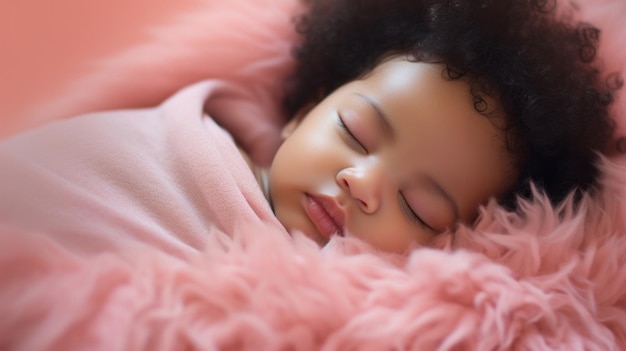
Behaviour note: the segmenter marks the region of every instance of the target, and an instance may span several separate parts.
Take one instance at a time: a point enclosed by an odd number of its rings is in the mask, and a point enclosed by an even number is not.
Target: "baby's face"
[[[270,170],[270,191],[276,216],[288,230],[299,230],[323,246],[334,235],[349,235],[357,237],[384,251],[403,252],[415,245],[427,245],[437,234],[452,228],[457,222],[471,222],[475,217],[479,206],[493,196],[501,196],[513,185],[516,175],[504,145],[502,132],[494,125],[495,121],[477,113],[467,82],[445,79],[440,65],[410,62],[402,58],[393,58],[380,64],[364,79],[348,83],[335,91],[303,117],[288,136],[276,155]]]

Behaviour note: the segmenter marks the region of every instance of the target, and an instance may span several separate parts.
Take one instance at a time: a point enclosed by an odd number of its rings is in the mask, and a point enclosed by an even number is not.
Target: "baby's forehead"
[[[484,189],[483,194],[490,193],[489,185],[485,187],[485,181],[494,185],[493,193],[499,193],[510,186],[508,179],[515,179],[515,169],[511,154],[507,152],[505,131],[506,118],[495,97],[483,95],[479,98],[473,95],[470,83],[463,79],[449,79],[443,73],[444,65],[410,61],[396,58],[381,63],[367,77],[342,89],[340,107],[344,103],[351,109],[355,100],[361,106],[364,102],[377,105],[363,113],[360,120],[367,124],[378,111],[382,111],[398,138],[388,157],[393,160],[394,171],[412,173],[426,167],[433,177],[440,178],[452,188],[459,184],[457,193],[471,193],[467,189]],[[379,124],[371,123],[372,134],[382,133],[374,129]],[[478,198],[476,194],[467,198]]]

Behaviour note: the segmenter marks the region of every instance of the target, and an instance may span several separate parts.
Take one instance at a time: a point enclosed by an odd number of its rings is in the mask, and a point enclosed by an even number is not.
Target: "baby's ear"
[[[281,133],[281,137],[282,141],[286,140],[297,128],[300,123],[313,108],[316,104],[311,103],[300,109],[290,121],[282,128]]]

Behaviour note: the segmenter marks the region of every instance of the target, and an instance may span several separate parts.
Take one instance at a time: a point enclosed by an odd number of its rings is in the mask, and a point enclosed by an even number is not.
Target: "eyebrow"
[[[423,176],[427,182],[443,197],[447,200],[452,208],[455,219],[455,221],[458,221],[460,217],[459,208],[457,203],[455,200],[435,179],[428,175]]]
[[[380,104],[376,101],[370,97],[359,93],[354,93],[354,95],[358,96],[366,101],[376,112],[377,120],[382,128],[382,129],[386,137],[393,138],[395,135],[395,131],[392,126],[389,118],[387,114]]]

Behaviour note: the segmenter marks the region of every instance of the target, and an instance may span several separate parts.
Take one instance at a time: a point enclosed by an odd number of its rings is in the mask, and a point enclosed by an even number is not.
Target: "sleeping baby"
[[[287,111],[296,117],[284,128],[284,140],[262,184],[278,218],[288,230],[300,230],[323,246],[334,235],[353,235],[384,251],[403,252],[414,244],[427,245],[434,237],[462,223],[471,224],[476,217],[478,207],[493,197],[513,210],[516,196],[529,197],[531,181],[557,203],[571,192],[592,189],[597,174],[595,150],[602,150],[611,133],[606,109],[611,97],[592,64],[598,32],[593,27],[556,21],[554,3],[542,1],[449,1],[395,1],[391,4],[374,1],[311,1],[312,11],[301,20],[299,28],[304,38],[296,53],[300,63],[285,103]]]
[[[244,87],[213,79],[185,88],[156,108],[99,112],[56,123],[19,135],[0,144],[0,226],[11,231],[44,234],[83,254],[147,244],[177,255],[202,248],[213,231],[235,235],[244,224],[269,226],[282,234],[301,232],[322,247],[334,237],[355,237],[384,252],[404,253],[414,247],[428,245],[440,234],[453,232],[458,225],[472,225],[480,206],[493,199],[514,211],[519,197],[530,198],[534,185],[556,202],[596,187],[598,151],[602,151],[612,132],[607,110],[611,100],[611,87],[607,87],[594,62],[598,35],[596,28],[559,19],[553,2],[520,0],[495,1],[309,0],[309,11],[298,19],[297,28],[302,38],[295,51],[298,67],[285,85],[284,111],[292,118],[282,130],[283,141],[268,169],[260,167],[237,146],[238,136],[222,129],[250,104]],[[226,101],[233,110],[212,115],[212,105]]]

